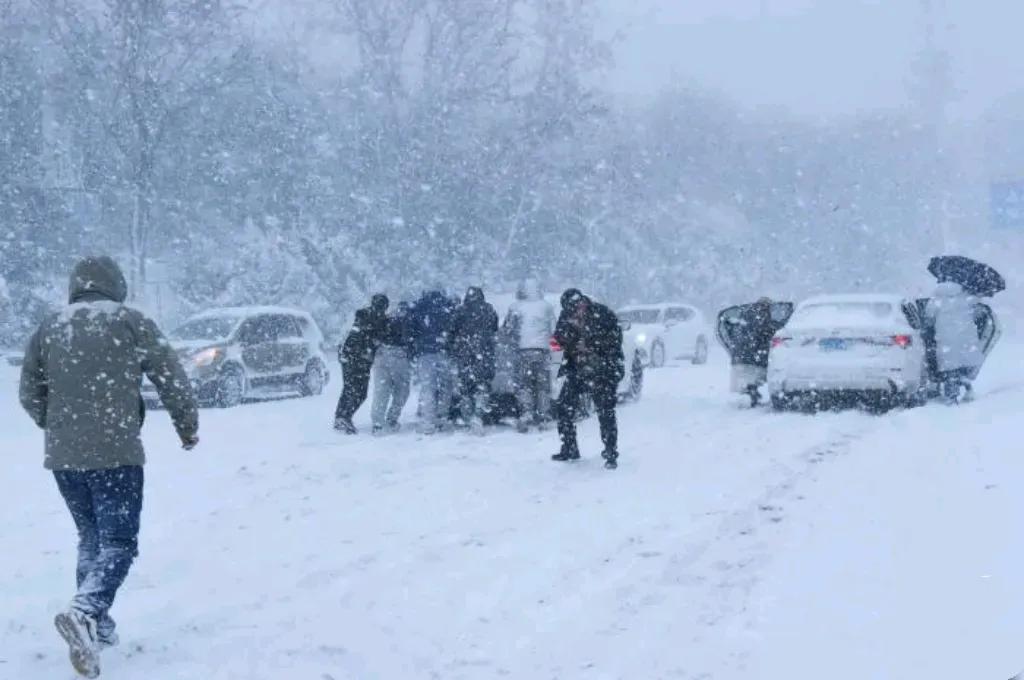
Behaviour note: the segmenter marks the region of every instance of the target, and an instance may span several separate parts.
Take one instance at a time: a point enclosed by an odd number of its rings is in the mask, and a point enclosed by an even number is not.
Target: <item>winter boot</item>
[[[357,430],[352,422],[351,418],[341,417],[336,417],[334,425],[334,429],[339,432],[349,435],[353,435],[357,434]]]
[[[552,456],[552,460],[558,462],[568,462],[580,459],[580,454],[578,450],[574,449],[568,449],[564,447],[559,453]]]
[[[617,465],[618,451],[607,449],[602,453],[602,457],[605,461],[605,468],[611,470],[617,469]]]
[[[119,644],[119,637],[116,631],[116,623],[108,613],[100,617],[97,622],[97,641],[100,649],[114,647]]]
[[[98,633],[97,640],[98,645],[101,650],[118,646],[120,641],[118,633],[114,631],[107,633]]]
[[[99,644],[97,637],[97,624],[95,620],[82,612],[73,609],[67,612],[58,614],[54,621],[57,631],[69,646],[69,657],[72,665],[79,674],[87,678],[97,678],[100,674]]]

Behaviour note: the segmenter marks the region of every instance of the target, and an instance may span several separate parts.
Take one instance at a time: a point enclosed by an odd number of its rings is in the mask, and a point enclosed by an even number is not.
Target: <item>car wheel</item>
[[[630,400],[636,401],[640,399],[643,390],[644,376],[644,366],[639,353],[634,355],[634,360],[631,367],[629,396]]]
[[[697,340],[692,362],[695,365],[702,365],[706,363],[708,358],[708,346],[707,339],[703,336],[699,336]]]
[[[300,391],[303,396],[317,396],[323,393],[325,382],[324,371],[319,362],[315,361],[309,363],[303,376],[300,383]]]
[[[245,397],[246,383],[244,372],[236,366],[230,366],[223,369],[216,386],[214,397],[214,404],[220,408],[232,408],[241,404]]]
[[[666,362],[666,353],[665,348],[662,342],[659,340],[654,342],[651,348],[650,359],[650,366],[653,368],[663,368]]]

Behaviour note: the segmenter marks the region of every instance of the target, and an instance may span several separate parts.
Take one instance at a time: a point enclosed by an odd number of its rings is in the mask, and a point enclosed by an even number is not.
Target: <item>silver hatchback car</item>
[[[236,307],[212,309],[192,317],[169,334],[172,346],[176,349],[200,404],[227,408],[235,406],[247,399],[283,394],[318,395],[322,392],[330,377],[323,351],[323,336],[313,318],[304,311],[280,307]],[[147,402],[156,402],[157,396],[154,387],[147,381],[143,386],[143,395]]]

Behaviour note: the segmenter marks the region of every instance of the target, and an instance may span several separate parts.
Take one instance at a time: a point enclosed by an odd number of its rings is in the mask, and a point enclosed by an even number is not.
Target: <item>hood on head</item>
[[[485,296],[481,287],[468,287],[464,300],[466,304],[480,304],[485,302]]]
[[[121,303],[127,299],[127,284],[122,271],[115,261],[107,256],[91,256],[83,259],[77,263],[72,272],[69,284],[69,302],[73,303],[86,299],[106,299]]]
[[[374,294],[371,299],[371,308],[376,312],[382,314],[386,312],[389,307],[390,302],[387,296],[383,294]]]
[[[562,308],[570,312],[574,311],[590,300],[578,289],[574,288],[570,288],[563,292],[560,300]]]
[[[946,298],[960,296],[964,294],[964,289],[960,284],[950,281],[945,281],[937,284],[935,291],[935,296]]]
[[[542,299],[542,293],[539,280],[532,278],[528,278],[521,282],[516,296],[523,300],[536,301]]]

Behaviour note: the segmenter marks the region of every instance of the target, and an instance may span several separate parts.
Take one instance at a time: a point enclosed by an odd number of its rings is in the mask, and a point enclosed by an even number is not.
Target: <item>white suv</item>
[[[618,311],[619,320],[629,324],[628,336],[633,340],[647,364],[653,368],[661,368],[670,359],[687,359],[696,364],[706,363],[708,354],[708,329],[703,313],[695,306],[683,303],[662,303],[647,305],[626,306]]]

